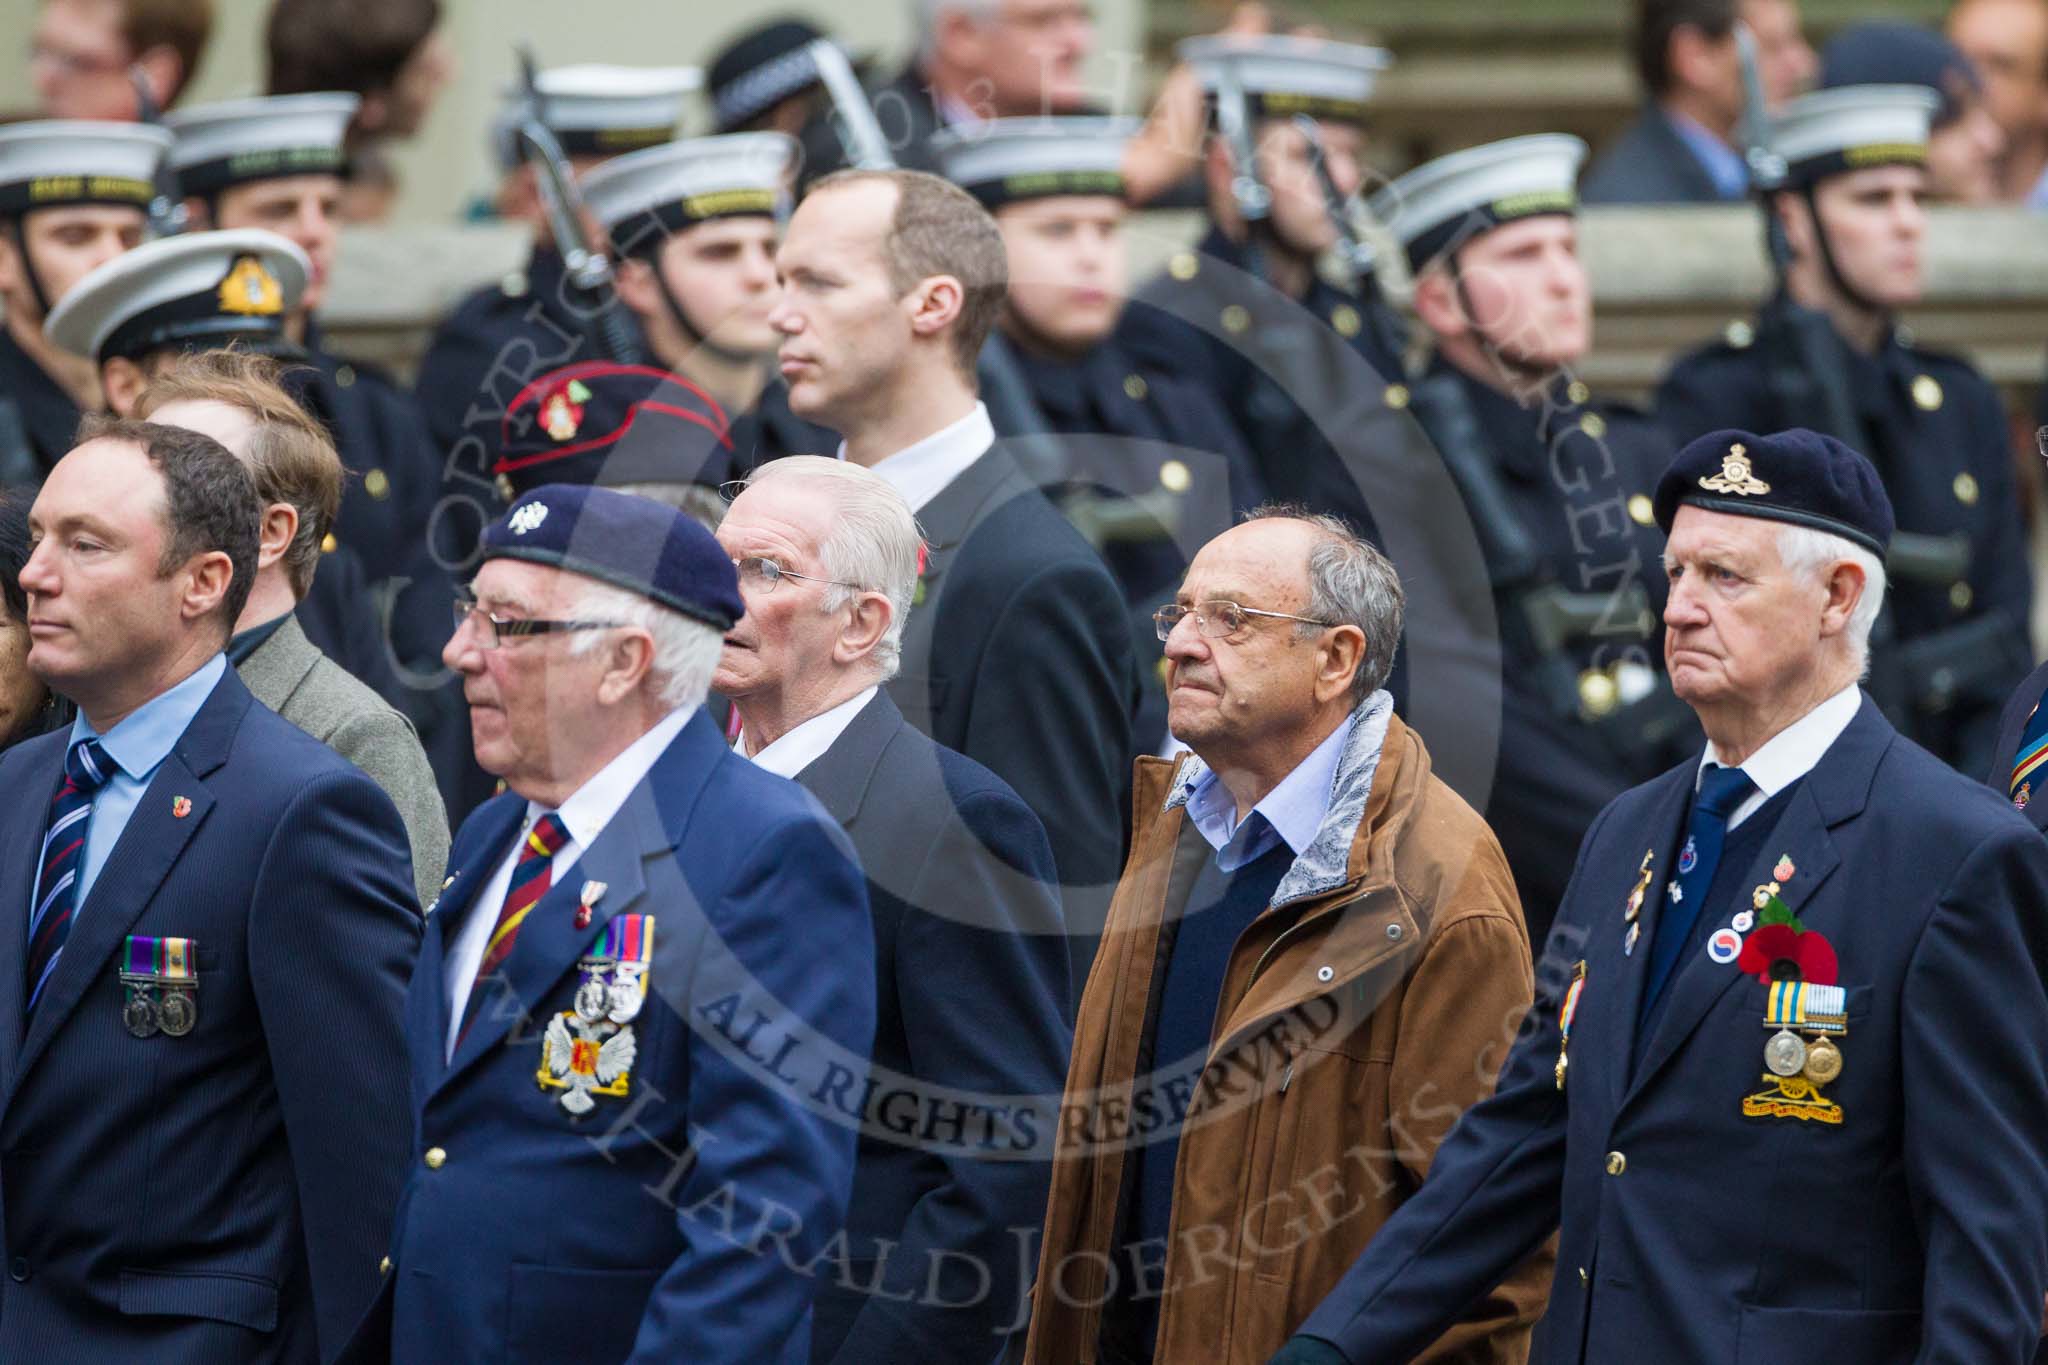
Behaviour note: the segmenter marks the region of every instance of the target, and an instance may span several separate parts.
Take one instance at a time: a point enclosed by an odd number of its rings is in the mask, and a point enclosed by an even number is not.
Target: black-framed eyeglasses
[[[762,556],[734,557],[733,562],[743,588],[750,587],[763,593],[772,593],[783,579],[789,579],[839,586],[854,591],[861,591],[859,585],[796,572],[788,569],[772,558]]]
[[[1153,614],[1158,640],[1165,642],[1182,619],[1192,614],[1202,635],[1213,638],[1224,638],[1240,633],[1250,622],[1250,618],[1266,618],[1286,620],[1331,629],[1335,623],[1293,614],[1245,607],[1233,601],[1218,599],[1204,602],[1192,607],[1179,604],[1166,605]]]
[[[501,617],[485,611],[473,598],[457,597],[453,603],[454,626],[458,634],[466,624],[474,623],[480,644],[484,648],[496,648],[506,640],[560,632],[619,628],[626,623],[603,621],[568,621]]]

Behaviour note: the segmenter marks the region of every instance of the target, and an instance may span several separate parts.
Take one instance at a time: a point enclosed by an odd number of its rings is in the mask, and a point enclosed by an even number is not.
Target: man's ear
[[[1862,567],[1850,561],[1836,563],[1825,582],[1826,597],[1821,618],[1820,632],[1824,639],[1845,632],[1863,594],[1869,587]]]
[[[187,216],[187,230],[192,231],[210,230],[213,226],[209,202],[202,196],[187,196],[184,201],[184,206]]]
[[[609,705],[615,705],[639,688],[652,667],[654,656],[654,643],[651,635],[645,630],[620,631],[608,647],[607,666],[597,685],[598,700]]]
[[[834,661],[842,664],[855,662],[872,654],[887,635],[894,618],[894,606],[885,594],[877,592],[862,592],[855,598],[848,622],[842,629],[833,651]]]
[[[912,290],[910,321],[913,333],[921,337],[931,337],[943,332],[957,321],[964,307],[965,289],[961,281],[953,275],[936,275],[920,281]]]
[[[1453,338],[1465,335],[1471,326],[1448,270],[1440,265],[1433,265],[1426,268],[1414,283],[1413,306],[1418,317],[1429,330],[1440,338]]]
[[[166,44],[159,44],[144,51],[137,59],[135,65],[141,68],[153,100],[159,110],[167,109],[182,90],[186,74],[183,60],[173,48]]]
[[[1366,643],[1364,633],[1355,626],[1345,625],[1327,631],[1318,647],[1318,665],[1313,684],[1314,697],[1319,704],[1350,692],[1357,674],[1366,665]]]
[[[126,418],[131,417],[148,380],[144,372],[132,359],[117,356],[108,359],[101,367],[102,390],[109,410],[117,417]]]
[[[628,310],[642,317],[653,316],[659,309],[658,287],[653,268],[642,258],[634,256],[619,260],[615,269],[614,285],[619,298]]]
[[[299,524],[298,510],[288,503],[272,503],[266,507],[260,524],[258,570],[267,568],[281,560],[291,547],[297,535]]]
[[[196,555],[187,565],[188,583],[180,605],[182,617],[188,621],[202,619],[218,612],[226,598],[233,576],[233,564],[227,552],[215,550]]]

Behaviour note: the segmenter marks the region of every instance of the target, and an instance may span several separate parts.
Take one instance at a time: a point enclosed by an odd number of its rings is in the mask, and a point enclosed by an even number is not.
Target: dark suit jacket
[[[1118,586],[1089,545],[1022,473],[1015,460],[999,443],[921,509],[918,518],[931,549],[903,640],[901,672],[885,688],[910,723],[935,741],[984,765],[1011,786],[1044,822],[1058,869],[1069,930],[1078,942],[1075,978],[1083,979],[1121,866],[1139,689],[1130,623]]]
[[[1072,990],[1051,853],[1040,822],[1000,778],[911,729],[886,693],[864,706],[831,748],[796,778],[848,832],[867,874],[878,974],[871,1123],[860,1142],[848,1231],[850,1272],[827,1279],[819,1294],[812,1360],[856,1365],[991,1360],[1020,1308],[1021,1251],[1043,1219],[1049,1169],[1041,1162],[1014,1159],[1052,1137],[1044,1108],[1011,1116],[1019,1098],[1048,1101],[1062,1090],[1069,1057]],[[963,1103],[981,1106],[955,1128]]]
[[[0,1175],[9,1277],[0,1296],[0,1360],[81,1362],[303,1362],[332,1359],[371,1300],[406,1157],[407,1119],[400,1013],[419,933],[404,830],[391,803],[367,776],[259,704],[230,670],[162,764],[91,889],[25,1038],[22,1025],[26,911],[49,798],[58,783],[68,733],[49,734],[0,756],[0,789],[12,794],[0,837],[7,961],[0,969]],[[190,1035],[137,1039],[124,1030],[117,958],[131,933],[196,940],[198,1016]]]
[[[1989,769],[1985,778],[1986,783],[2002,796],[2008,795],[2014,757],[2030,716],[2048,688],[2048,662],[2036,668],[2010,696],[2000,716]],[[2048,833],[2048,780],[2043,780],[2038,793],[2032,793],[2023,813],[2036,828]]]
[[[1697,156],[1672,125],[1668,116],[1653,102],[1645,105],[1633,122],[1595,160],[1581,182],[1581,198],[1588,203],[1639,204],[1678,203],[1716,204],[1726,202]]]
[[[1493,1097],[1471,1108],[1438,1153],[1428,1179],[1302,1328],[1359,1363],[1406,1359],[1547,1235],[1560,1228],[1557,1279],[1532,1362],[1786,1362],[1825,1356],[1865,1363],[2026,1362],[2034,1355],[2048,1266],[2048,990],[2048,845],[2001,800],[1896,734],[1867,697],[1853,722],[1798,785],[1732,903],[1701,907],[1706,925],[1725,926],[1785,856],[1794,865],[1781,897],[1808,930],[1825,934],[1836,950],[1848,1017],[1841,1074],[1825,1087],[1842,1121],[1744,1116],[1744,1098],[1772,1089],[1762,1063],[1766,985],[1695,950],[1679,961],[1639,1062],[1631,1068],[1638,1003],[1696,770],[1692,761],[1616,799],[1591,830],[1537,982],[1537,998]],[[1643,946],[1624,953],[1624,907],[1649,850]],[[1560,1090],[1560,1007],[1577,959],[1586,965]]]
[[[695,1360],[800,1365],[808,1360],[810,1311],[819,1280],[790,1268],[816,1260],[841,1228],[852,1183],[858,1106],[874,1024],[874,970],[864,888],[845,838],[802,791],[731,753],[700,709],[576,864],[532,909],[500,976],[484,984],[476,1019],[450,1063],[444,952],[465,915],[498,913],[476,897],[519,832],[527,803],[511,793],[484,804],[459,831],[406,1003],[405,1040],[416,1121],[384,1291],[350,1351],[349,1360],[637,1363]],[[626,1092],[576,1118],[537,1082],[545,1028],[574,1003],[579,959],[620,913],[654,917],[653,961]],[[586,927],[574,927],[582,887],[605,883]]]

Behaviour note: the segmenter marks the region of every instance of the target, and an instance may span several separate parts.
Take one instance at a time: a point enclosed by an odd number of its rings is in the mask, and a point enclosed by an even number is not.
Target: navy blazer
[[[1064,909],[1074,942],[1075,979],[1084,977],[1122,865],[1140,683],[1129,616],[1116,583],[1091,547],[1023,473],[1015,457],[999,442],[919,510],[918,520],[931,547],[902,643],[902,668],[885,689],[910,723],[929,737],[987,767],[1017,792],[1044,823],[1060,876]]]
[[[2000,715],[1989,768],[1985,780],[2000,796],[2008,796],[2013,762],[2028,720],[2048,688],[2048,662],[2033,670],[2008,699]],[[2040,783],[2040,796],[2031,796],[2023,814],[2036,828],[2048,833],[2048,778]]]
[[[867,872],[878,972],[873,1091],[858,1152],[847,1263],[820,1287],[812,1359],[847,1365],[890,1365],[913,1361],[984,1362],[993,1359],[1017,1317],[1028,1266],[1019,1253],[1042,1223],[1050,1174],[1045,1162],[1019,1159],[1051,1140],[1049,1110],[1063,1089],[1071,1048],[1071,981],[1050,849],[1042,825],[1010,788],[986,769],[918,734],[884,693],[859,711],[834,745],[796,777],[846,829]]]
[[[498,913],[476,896],[521,830],[526,800],[509,792],[483,805],[461,828],[450,854],[450,877],[428,923],[404,1021],[416,1127],[391,1248],[393,1270],[348,1359],[414,1362],[737,1362],[803,1365],[817,1279],[791,1268],[811,1264],[842,1229],[853,1175],[856,1117],[874,1025],[874,968],[863,881],[842,834],[800,789],[732,754],[700,708],[576,864],[532,909],[500,976],[484,984],[476,1021],[449,1062],[445,950],[465,915]],[[538,1081],[545,1027],[573,1005],[579,959],[620,913],[654,917],[653,961],[626,1092],[575,1118]],[[574,927],[584,885],[605,883],[585,928]]]
[[[402,1175],[408,1133],[400,1012],[420,933],[406,833],[388,797],[362,772],[258,703],[230,668],[161,765],[92,887],[25,1036],[23,1028],[25,937],[37,853],[69,737],[66,730],[20,744],[0,758],[0,789],[12,794],[0,841],[9,912],[0,933],[9,961],[0,970],[0,1166],[8,1276],[0,1291],[0,1360],[79,1362],[308,1362],[333,1358],[377,1290],[377,1269]],[[129,934],[195,940],[198,1022],[187,1036],[135,1038],[123,1027],[119,955]]]
[[[1785,856],[1795,867],[1781,895],[1793,913],[1836,948],[1848,1015],[1841,1074],[1825,1088],[1843,1122],[1743,1117],[1744,1097],[1764,1090],[1765,985],[1699,950],[1681,961],[1639,1064],[1631,1071],[1635,1021],[1650,951],[1624,954],[1624,907],[1647,850],[1652,856],[1644,944],[1654,935],[1696,769],[1690,762],[1618,798],[1591,829],[1539,975],[1537,998],[1494,1096],[1471,1108],[1438,1153],[1429,1177],[1300,1330],[1335,1344],[1352,1363],[1406,1360],[1560,1225],[1557,1279],[1530,1358],[1537,1362],[1764,1363],[1830,1358],[1868,1365],[2031,1361],[2048,1275],[2048,990],[2048,846],[2005,803],[1896,734],[1867,697],[1853,722],[1793,793],[1763,852],[1740,879],[1739,904],[1703,906],[1708,926],[1725,926]],[[1578,959],[1586,963],[1563,1089],[1556,1084],[1561,1001]]]
[[[1654,102],[1646,105],[1614,142],[1602,150],[1585,175],[1580,188],[1583,201],[1590,204],[1714,204],[1732,202],[1722,196],[1706,167],[1672,124],[1669,116]]]

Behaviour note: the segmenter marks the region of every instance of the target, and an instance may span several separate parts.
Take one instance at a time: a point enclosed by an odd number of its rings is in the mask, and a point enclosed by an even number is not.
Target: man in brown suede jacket
[[[1326,1293],[1382,1223],[1422,1181],[1437,1145],[1466,1106],[1487,1094],[1532,993],[1532,967],[1520,906],[1501,850],[1481,818],[1434,776],[1423,741],[1394,715],[1384,684],[1401,631],[1402,591],[1391,563],[1339,521],[1288,508],[1263,510],[1203,548],[1159,622],[1166,644],[1171,730],[1194,754],[1138,764],[1135,840],[1080,1009],[1062,1112],[1027,1354],[1030,1365],[1263,1364]],[[1484,1299],[1421,1359],[1520,1363],[1544,1304],[1552,1257],[1547,1248]]]

